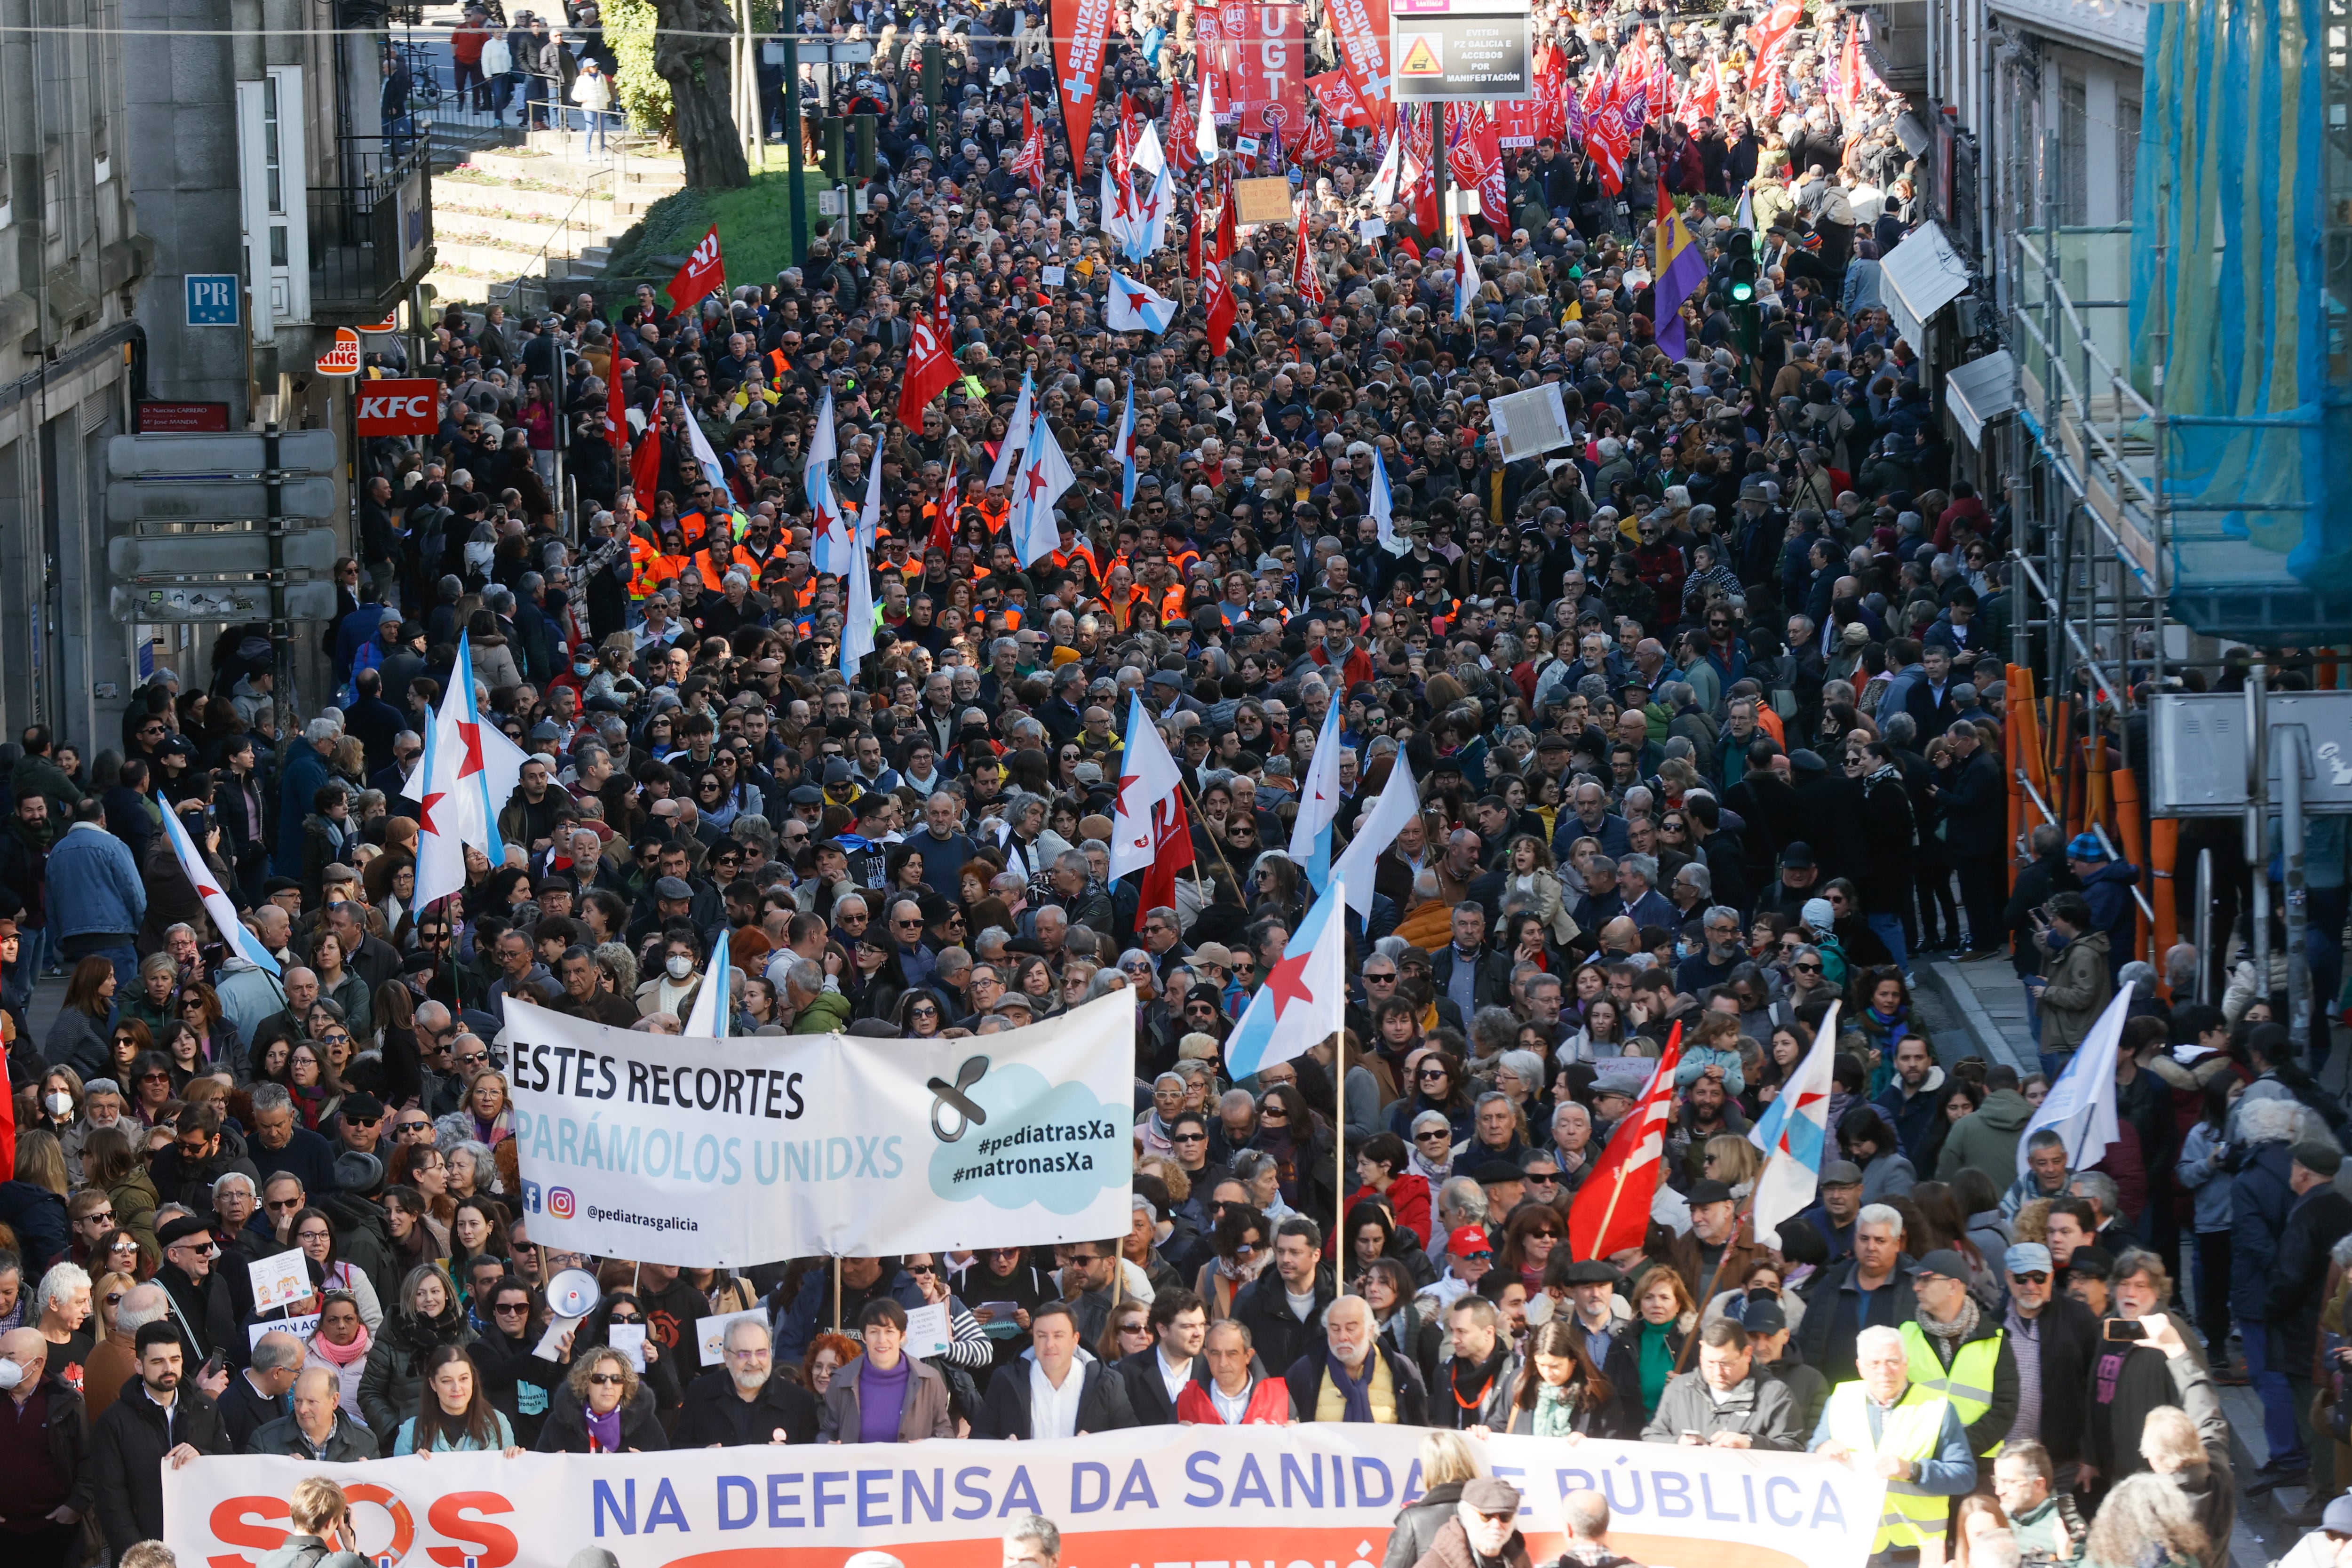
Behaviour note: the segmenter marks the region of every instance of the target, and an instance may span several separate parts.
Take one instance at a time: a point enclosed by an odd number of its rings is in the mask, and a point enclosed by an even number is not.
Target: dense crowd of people
[[[1875,1552],[2219,1568],[2240,1495],[2214,1384],[2251,1379],[2266,1413],[2263,1488],[2304,1487],[2309,1523],[2336,1489],[2333,1357],[2346,1302],[2340,1108],[2313,1089],[2263,995],[2168,1006],[2130,939],[2137,872],[2089,835],[2005,842],[2006,513],[1955,471],[1932,392],[1877,300],[1876,257],[1911,221],[1898,100],[1840,63],[1843,24],[1821,15],[1754,80],[1746,19],[1544,6],[1538,29],[1581,83],[1654,45],[1678,111],[1640,133],[1618,197],[1580,144],[1508,149],[1509,213],[1471,220],[1472,289],[1405,199],[1365,211],[1383,132],[1345,126],[1301,184],[1319,300],[1278,224],[1240,237],[1230,338],[1215,353],[1185,236],[1215,224],[1222,175],[1193,174],[1168,247],[1139,268],[1183,304],[1162,337],[1103,327],[1107,247],[1066,220],[1066,149],[1016,175],[1024,103],[1053,120],[1041,19],[1006,8],[951,19],[942,152],[908,66],[938,17],[888,29],[868,79],[889,169],[798,268],[666,315],[649,288],[521,318],[450,309],[431,345],[446,407],[436,437],[371,444],[341,614],[320,641],[334,700],[291,712],[258,628],[224,637],[204,680],[160,671],[94,755],[31,727],[11,749],[0,889],[16,1179],[0,1185],[0,1523],[27,1567],[153,1552],[163,1463],[228,1451],[312,1458],[1069,1436],[1145,1424],[1367,1422],[1427,1426],[1424,1484],[1389,1542],[1391,1568],[1524,1561],[1512,1487],[1486,1474],[1468,1432],[1815,1450],[1894,1479]],[[1137,1121],[1132,1228],[1088,1244],[696,1268],[551,1250],[528,1235],[503,1052],[515,1007],[677,1034],[725,943],[730,1034],[932,1038],[1018,1028],[1116,989],[1134,994]],[[1379,857],[1369,919],[1350,919],[1347,1031],[1237,1082],[1223,1047],[1318,893],[1290,846],[1301,781],[1336,707],[1341,845],[1400,766],[1423,804]],[[531,755],[456,897],[416,905],[423,735],[464,637],[482,713]],[[1681,1058],[1654,1219],[1639,1247],[1574,1257],[1572,1202],[1679,1029]],[[1818,1203],[1765,1243],[1748,1215],[1762,1157],[1749,1136],[1837,1004],[1837,1057]],[[2034,1002],[2033,1072],[1931,1039],[1913,1010],[1911,960],[1929,952],[2012,962]],[[1106,873],[1134,711],[1181,768],[1192,856],[1165,904]],[[1764,331],[1743,349],[1719,288],[1689,300],[1681,358],[1660,347],[1647,229],[1663,188],[1719,277],[1752,234]],[[2079,1168],[2032,1114],[2119,986],[2135,994],[2116,1073],[2120,1139]],[[1189,20],[1139,7],[1114,39],[1090,160],[1193,75]],[[1001,458],[1025,383],[1073,468],[1052,551],[1023,564]],[[873,653],[841,657],[852,585],[813,565],[813,511],[876,511]],[[957,377],[910,423],[892,410],[934,289],[947,299]],[[1570,444],[1507,461],[1490,404],[1557,382]],[[224,945],[163,826],[172,813],[282,974]],[[257,1311],[247,1265],[294,1248],[310,1277],[308,1306]],[[595,1307],[541,1353],[556,1273],[593,1274]],[[1604,1500],[1570,1499],[1570,1558],[1611,1564]],[[946,1352],[910,1353],[908,1310],[949,1304]],[[1039,1519],[1007,1540],[1007,1560],[1052,1565],[1059,1538]],[[752,1307],[704,1371],[695,1321]],[[331,1486],[293,1501],[308,1540],[342,1507]],[[29,1027],[41,977],[63,983],[55,1023]],[[1132,479],[1113,443],[1132,396]]]

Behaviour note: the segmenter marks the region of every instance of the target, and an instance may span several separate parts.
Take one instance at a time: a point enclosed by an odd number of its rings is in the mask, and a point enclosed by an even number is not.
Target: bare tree
[[[732,8],[723,0],[655,0],[658,21],[654,57],[655,68],[671,87],[674,122],[688,185],[735,189],[750,184],[751,175],[732,111],[730,81],[732,40],[737,29]]]

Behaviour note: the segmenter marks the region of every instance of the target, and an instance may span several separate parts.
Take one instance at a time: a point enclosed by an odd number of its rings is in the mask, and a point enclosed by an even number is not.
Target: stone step
[[[558,247],[543,254],[536,245],[526,248],[470,240],[437,232],[435,239],[436,264],[503,279],[525,273],[539,274],[550,267],[569,270],[575,265],[569,251]]]
[[[580,188],[591,179],[607,176],[613,169],[612,163],[521,155],[509,149],[478,154],[472,162],[476,172],[493,177]],[[621,188],[625,194],[653,193],[659,195],[685,187],[682,166],[675,163],[649,163],[631,159],[619,169]]]
[[[604,194],[594,195],[583,203],[580,191],[556,191],[444,175],[435,180],[433,196],[436,214],[454,211],[499,217],[560,219],[570,214],[573,220],[607,221],[612,216],[614,204]]]
[[[606,242],[626,224],[615,224],[609,216],[601,219],[575,217],[568,223],[537,214],[509,217],[471,209],[448,207],[436,204],[435,216],[436,239],[505,246],[534,252],[545,244],[574,249],[588,244]]]

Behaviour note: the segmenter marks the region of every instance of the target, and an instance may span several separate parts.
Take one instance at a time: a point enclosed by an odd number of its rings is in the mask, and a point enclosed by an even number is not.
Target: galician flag
[[[281,973],[280,963],[245,924],[173,810],[163,811],[163,826],[184,871],[197,892],[208,917],[232,952],[273,975]]]
[[[1176,312],[1176,304],[1150,287],[1114,270],[1111,276],[1106,309],[1106,323],[1111,331],[1163,333]]]
[[[1215,110],[1213,102],[1213,73],[1204,70],[1200,75],[1201,100],[1195,125],[1195,148],[1203,163],[1213,164],[1220,154],[1214,121]]]
[[[1305,868],[1309,885],[1321,894],[1331,879],[1334,826],[1340,799],[1339,759],[1345,748],[1339,739],[1344,701],[1336,692],[1328,705],[1301,789],[1287,855]]]
[[[839,650],[840,667],[845,678],[855,684],[863,658],[875,650],[875,609],[872,596],[870,563],[864,540],[853,540],[851,566],[845,574],[845,611]]]
[[[1346,924],[1338,912],[1345,907],[1345,889],[1335,880],[1315,900],[1299,927],[1289,938],[1283,954],[1253,997],[1223,1047],[1228,1075],[1239,1080],[1275,1064],[1293,1059],[1344,1029]]]
[[[2091,1028],[2018,1140],[2017,1173],[2026,1173],[2028,1147],[2034,1133],[2045,1129],[2054,1130],[2063,1138],[2069,1170],[2096,1164],[2118,1137],[2114,1068],[2133,993],[2128,986],[2119,991]]]
[[[1008,420],[1007,429],[989,475],[988,484],[992,488],[1006,485],[1013,473],[1020,455],[1025,448],[1034,419],[1032,375],[1025,371],[1014,407]]]
[[[1122,416],[1114,439],[1112,454],[1119,461],[1122,471],[1122,510],[1132,510],[1139,478],[1134,449],[1135,414],[1133,384],[1130,377]]]
[[[822,402],[809,445],[803,475],[804,491],[813,510],[812,565],[819,572],[839,575],[846,570],[852,524],[833,489],[831,467],[837,455],[833,397],[829,387]]]
[[[482,724],[474,711],[474,690],[468,638],[461,633],[450,686],[427,731],[421,764],[419,841],[412,907],[424,909],[466,886],[465,844],[488,847],[494,828],[488,807]]]
[[[1470,319],[1479,286],[1479,274],[1469,248],[1469,237],[1466,226],[1456,218],[1454,242],[1450,263],[1454,285],[1454,316],[1458,320],[1466,321]]]
[[[728,1038],[731,1003],[731,963],[729,938],[723,934],[714,947],[709,963],[682,1026],[681,1034],[695,1038]]]
[[[868,557],[877,546],[878,528],[883,508],[882,485],[883,454],[877,446],[868,464],[868,481],[861,512],[856,524],[856,538],[860,553]]]
[[[485,796],[485,813],[488,825],[488,853],[494,867],[504,863],[505,847],[497,818],[506,804],[510,802],[520,784],[521,769],[530,758],[494,723],[480,726],[483,762],[482,786]]]
[[[1045,415],[1034,421],[1012,500],[1018,524],[1014,531],[1016,555],[1024,568],[1047,557],[1059,546],[1059,530],[1054,510],[1059,497],[1075,484],[1075,476]]]
[[[1375,443],[1373,451],[1374,471],[1370,483],[1368,511],[1377,523],[1379,545],[1391,554],[1400,556],[1409,553],[1412,546],[1398,536],[1393,526],[1391,489],[1385,471],[1384,457]]]
[[[1832,1068],[1836,1053],[1838,1004],[1832,1000],[1804,1058],[1749,1132],[1750,1141],[1765,1153],[1765,1163],[1754,1187],[1753,1212],[1755,1234],[1759,1245],[1778,1248],[1780,1226],[1811,1205],[1817,1193],[1819,1174],[1828,1140],[1827,1111],[1833,1088]]]
[[[1403,826],[1418,813],[1421,805],[1417,784],[1402,751],[1394,754],[1389,780],[1370,809],[1359,819],[1354,837],[1334,868],[1333,881],[1347,886],[1350,906],[1360,917],[1370,918],[1377,858],[1394,842]]]

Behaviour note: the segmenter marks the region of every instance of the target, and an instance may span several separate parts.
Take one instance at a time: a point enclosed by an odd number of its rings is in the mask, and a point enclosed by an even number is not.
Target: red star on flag
[[[461,721],[457,725],[465,748],[458,773],[460,780],[484,770],[484,756],[481,744],[478,722]]]
[[[1303,984],[1303,975],[1310,954],[1301,953],[1294,957],[1286,957],[1278,962],[1271,972],[1266,984],[1273,991],[1277,1017],[1293,1000],[1314,1002],[1314,993]]]
[[[1025,481],[1027,499],[1032,505],[1046,489],[1049,482],[1040,467],[1031,467],[1028,471]]]
[[[1150,297],[1148,291],[1139,290],[1131,288],[1127,290],[1129,309],[1139,311]]]
[[[420,809],[421,826],[424,832],[438,836],[440,831],[433,821],[432,813],[436,805],[446,797],[446,792],[435,792],[423,798]]]

